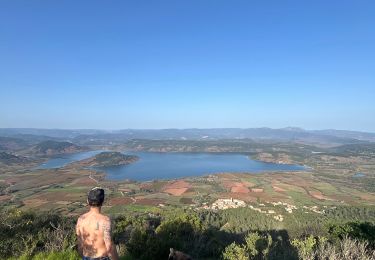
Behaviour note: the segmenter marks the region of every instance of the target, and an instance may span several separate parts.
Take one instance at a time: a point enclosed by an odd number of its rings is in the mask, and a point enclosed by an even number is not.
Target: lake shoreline
[[[294,164],[281,164],[269,162],[263,162],[255,160],[250,157],[250,153],[226,152],[201,153],[193,152],[148,152],[126,151],[126,155],[139,157],[140,159],[126,165],[120,165],[101,167],[94,167],[90,168],[105,174],[107,180],[114,181],[132,180],[139,181],[143,181],[161,179],[179,179],[187,177],[194,177],[227,172],[238,173],[261,174],[265,172],[305,171],[306,167]],[[79,161],[86,160],[102,151],[103,150],[69,155],[64,155],[63,158],[55,158],[48,161],[42,165],[44,169],[54,168],[69,167],[76,165],[80,165]]]

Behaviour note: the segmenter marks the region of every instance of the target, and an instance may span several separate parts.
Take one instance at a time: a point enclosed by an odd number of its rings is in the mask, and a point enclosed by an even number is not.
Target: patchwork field
[[[197,209],[210,207],[215,201],[222,199],[237,199],[255,207],[264,204],[284,203],[298,207],[317,207],[345,205],[361,205],[375,206],[375,192],[373,183],[375,179],[375,156],[370,152],[354,155],[349,155],[343,152],[335,154],[318,154],[307,151],[305,146],[302,151],[287,150],[272,147],[265,155],[261,149],[251,157],[255,159],[264,159],[271,162],[293,163],[307,166],[309,170],[296,172],[268,172],[259,174],[245,173],[224,173],[178,179],[139,182],[133,181],[109,181],[105,179],[105,173],[83,168],[78,165],[73,164],[57,169],[35,169],[35,162],[27,164],[11,166],[0,169],[0,207],[17,207],[21,209],[46,210],[52,210],[75,215],[86,210],[86,197],[87,191],[96,186],[106,187],[107,196],[104,211],[114,214],[129,211],[155,211],[177,207]],[[361,177],[354,177],[357,172],[361,172]]]
[[[172,207],[180,207],[199,208],[205,205],[209,205],[218,199],[238,199],[252,205],[281,202],[303,207],[330,205],[375,205],[375,197],[373,193],[328,182],[318,179],[315,172],[294,172],[251,174],[244,173],[240,174],[227,173],[175,180],[169,180],[146,182],[113,182],[105,181],[102,174],[89,170],[65,168],[57,170],[39,170],[15,175],[5,174],[0,175],[1,180],[8,185],[8,194],[0,196],[0,201],[3,206],[9,207],[16,206],[22,209],[47,210],[56,210],[72,214],[79,214],[86,209],[86,192],[94,186],[102,186],[106,188],[107,192],[106,206],[103,210],[113,213],[119,213],[130,210],[141,211],[155,210],[155,208]]]

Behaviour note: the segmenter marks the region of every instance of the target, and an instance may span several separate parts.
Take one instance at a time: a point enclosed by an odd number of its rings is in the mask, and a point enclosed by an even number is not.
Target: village
[[[247,207],[262,214],[264,214],[268,216],[272,216],[275,220],[282,222],[284,220],[284,216],[279,211],[281,210],[272,209],[268,208],[275,208],[275,207],[284,209],[286,213],[292,214],[294,210],[300,209],[296,206],[281,201],[275,202],[271,202],[267,201],[263,203],[258,203],[258,207],[248,204],[242,200],[230,198],[228,199],[222,199],[218,199],[210,206],[206,203],[201,207],[197,209],[221,210],[237,208],[243,207]],[[325,214],[325,209],[320,210],[318,206],[303,206],[302,208],[304,213],[309,214],[307,213],[313,212],[319,214]],[[327,206],[323,206],[323,208],[327,208]]]

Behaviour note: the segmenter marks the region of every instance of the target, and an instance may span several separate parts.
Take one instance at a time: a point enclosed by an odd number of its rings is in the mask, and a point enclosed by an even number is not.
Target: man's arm
[[[103,236],[104,240],[107,250],[109,257],[110,255],[111,260],[119,260],[119,257],[115,246],[112,240],[111,235],[111,222],[109,218],[108,218],[104,221],[103,226],[103,232],[104,232]]]
[[[80,222],[81,218],[79,218],[76,225],[76,229],[77,243],[77,249],[80,256],[83,257],[82,240],[80,232]]]

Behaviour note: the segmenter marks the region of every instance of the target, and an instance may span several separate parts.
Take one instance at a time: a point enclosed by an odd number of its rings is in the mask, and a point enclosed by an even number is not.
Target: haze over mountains
[[[48,140],[67,141],[81,145],[91,145],[96,144],[101,145],[123,143],[129,140],[136,139],[169,140],[210,140],[233,139],[251,139],[259,141],[270,141],[293,142],[322,146],[337,146],[347,144],[371,142],[375,142],[375,133],[339,130],[305,130],[300,128],[290,127],[278,129],[266,128],[234,128],[190,129],[135,129],[113,130],[77,129],[70,130],[64,129],[44,129],[22,128],[0,128],[0,150],[5,150],[11,148],[15,149],[30,145],[34,145]]]

